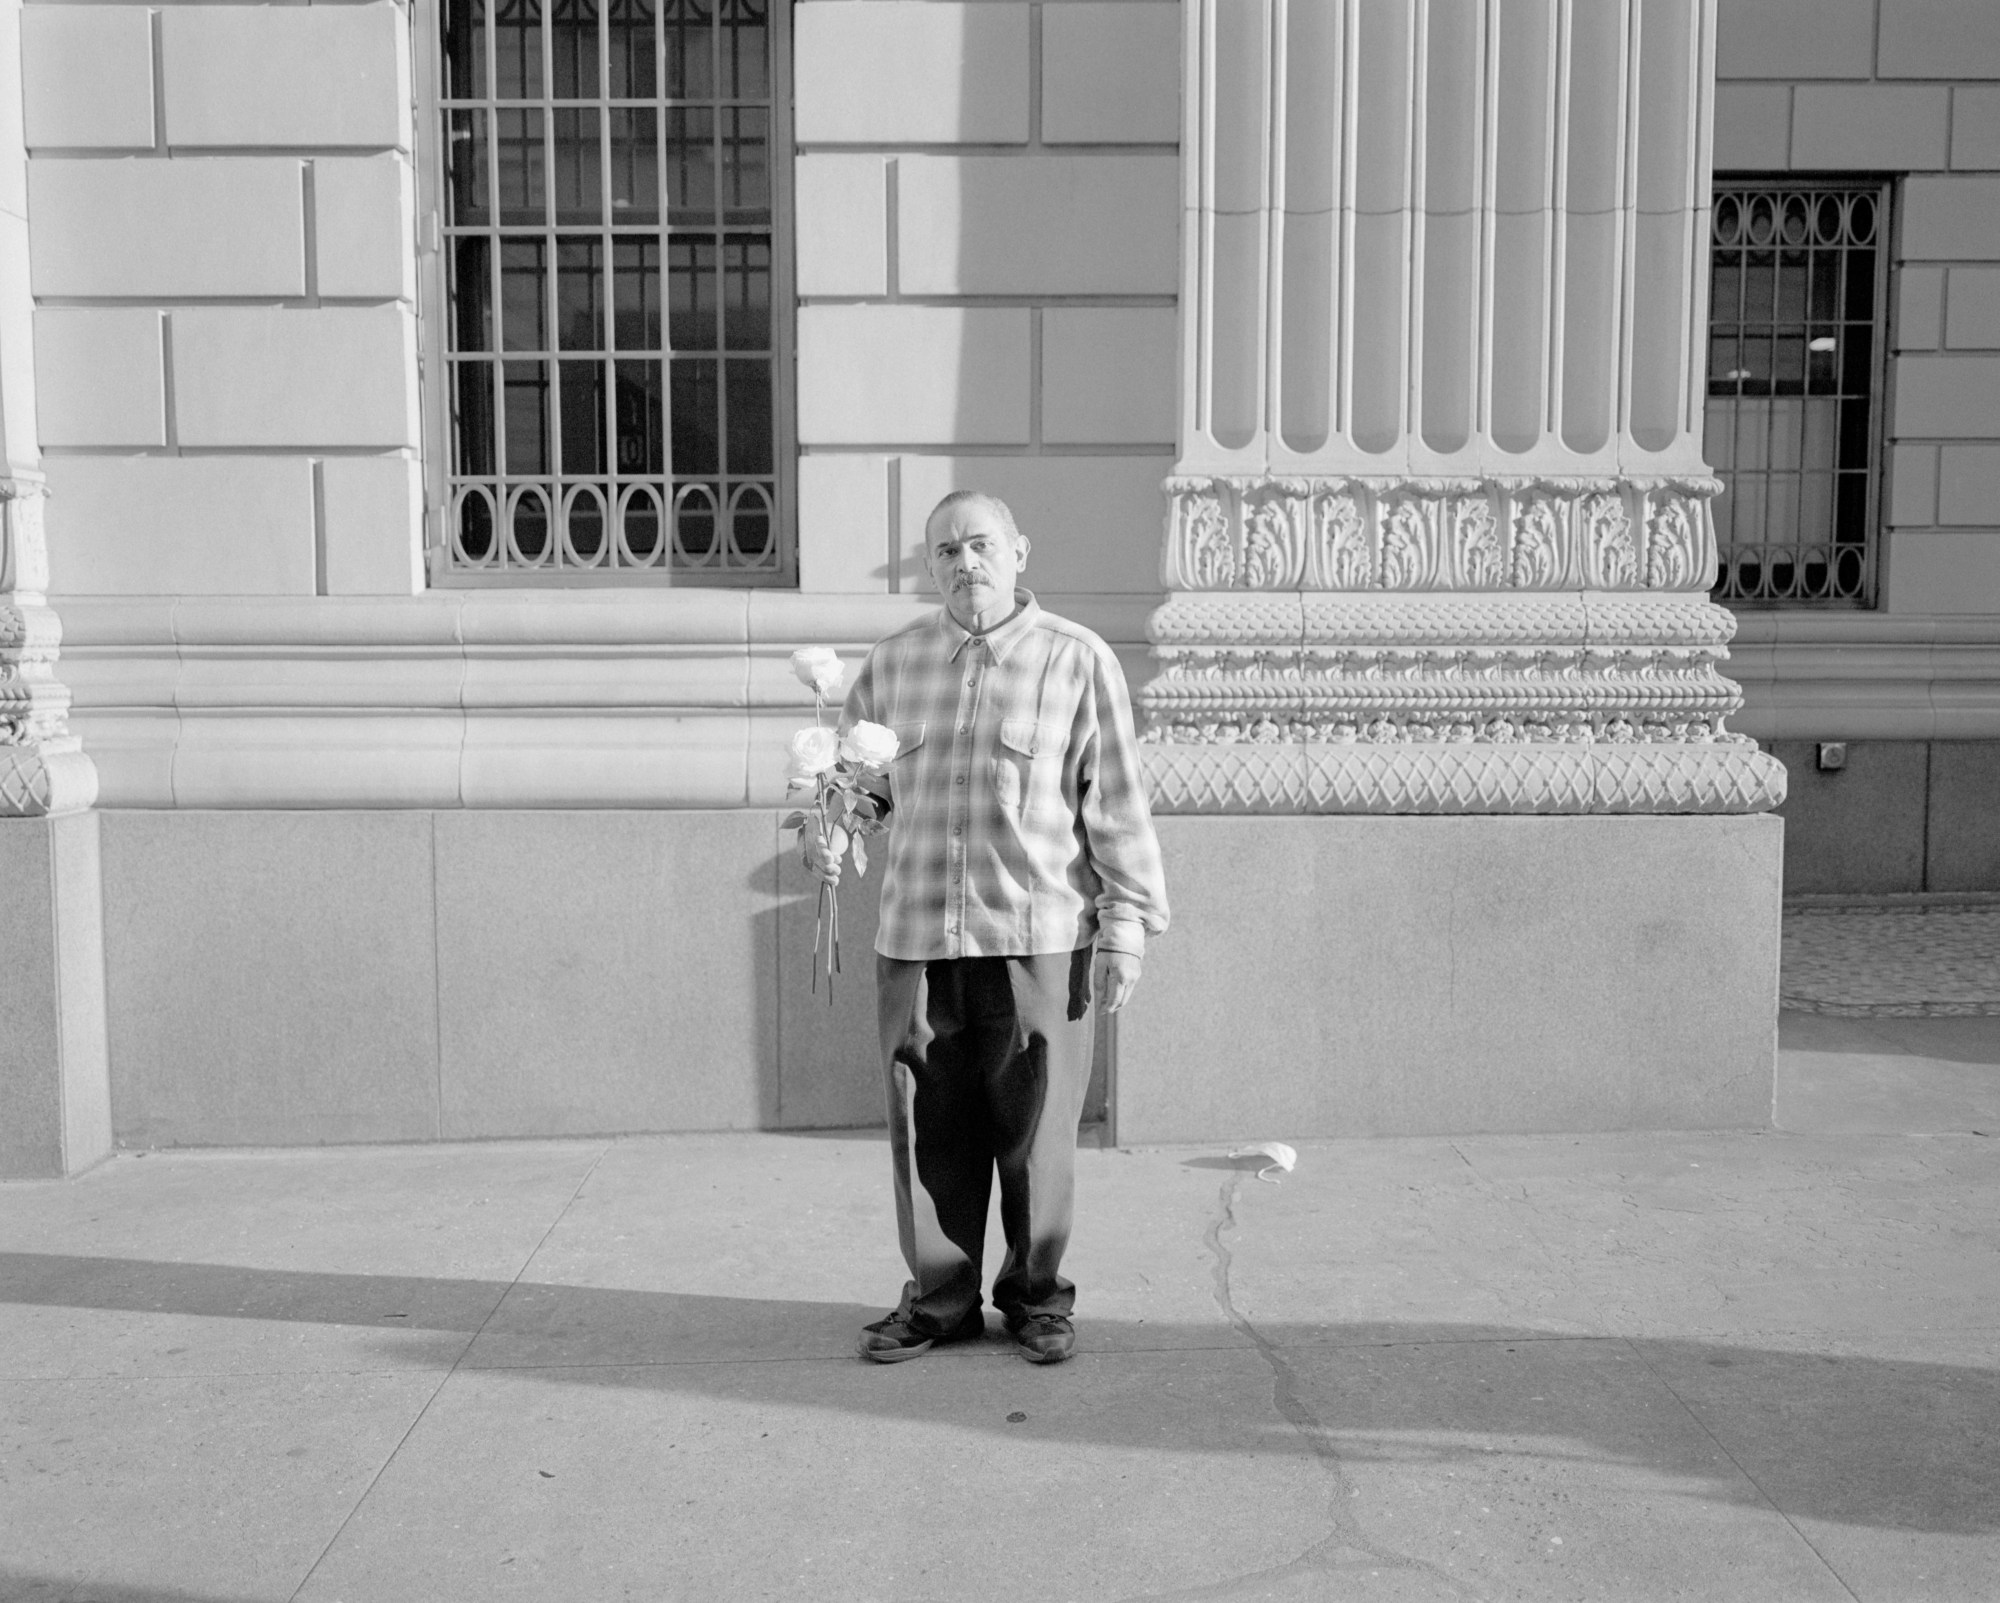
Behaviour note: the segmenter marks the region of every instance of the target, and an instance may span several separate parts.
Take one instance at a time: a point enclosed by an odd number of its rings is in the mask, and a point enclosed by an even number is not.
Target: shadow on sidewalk
[[[11,1603],[241,1603],[241,1594],[199,1593],[147,1583],[131,1584],[97,1581],[79,1583],[73,1576],[0,1568],[0,1597]]]
[[[1115,1379],[1115,1397],[1051,1414],[1044,1426],[1055,1439],[1201,1455],[1247,1451],[1447,1465],[1496,1452],[1628,1464],[1678,1479],[1698,1495],[1740,1502],[1746,1489],[1706,1444],[1725,1450],[1788,1515],[1874,1528],[1975,1535],[2000,1529],[2000,1371],[1972,1366],[1790,1351],[1720,1341],[1567,1335],[1511,1326],[1405,1322],[1254,1325],[1254,1344],[1229,1325],[1084,1319],[1077,1379]],[[684,1394],[755,1405],[831,1410],[912,1421],[938,1418],[945,1367],[1007,1352],[996,1337],[885,1371],[849,1358],[854,1331],[880,1310],[856,1304],[753,1299],[538,1283],[343,1274],[26,1253],[0,1253],[0,1304],[462,1334],[456,1367],[547,1382]],[[1223,1351],[1268,1366],[1274,1386],[1305,1404],[1320,1440],[1279,1418],[1219,1438],[1211,1406],[1173,1406],[1191,1395],[1161,1382],[1161,1366]],[[399,1343],[384,1358],[397,1366],[432,1362]],[[1093,1368],[1132,1359],[1134,1374]]]

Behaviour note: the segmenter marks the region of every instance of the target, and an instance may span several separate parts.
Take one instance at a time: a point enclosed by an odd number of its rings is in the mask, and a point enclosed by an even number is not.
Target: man
[[[983,1333],[981,1258],[992,1178],[997,1167],[1007,1252],[991,1294],[1023,1356],[1036,1363],[1058,1363],[1072,1354],[1074,1285],[1058,1273],[1071,1225],[1075,1139],[1091,1065],[1094,1001],[1115,1013],[1138,984],[1146,934],[1165,930],[1169,913],[1123,676],[1110,650],[1092,632],[1047,613],[1016,582],[1030,549],[1004,502],[961,490],[944,497],[927,521],[925,565],[945,607],[877,643],[848,695],[842,721],[888,724],[900,739],[887,784],[891,821],[878,941],[878,1002],[901,1245],[911,1276],[896,1311],[862,1330],[860,1355],[889,1363]],[[808,863],[833,883],[841,869],[805,831]]]

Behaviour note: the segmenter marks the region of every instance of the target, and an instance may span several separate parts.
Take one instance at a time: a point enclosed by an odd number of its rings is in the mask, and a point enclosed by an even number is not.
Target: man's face
[[[1012,610],[1014,591],[1029,544],[1023,536],[1011,535],[995,510],[983,501],[971,500],[956,503],[933,516],[927,530],[926,568],[954,619],[968,629],[989,627]]]

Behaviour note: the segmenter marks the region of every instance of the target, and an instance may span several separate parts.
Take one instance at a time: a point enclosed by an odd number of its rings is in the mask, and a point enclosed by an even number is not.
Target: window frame
[[[772,214],[771,284],[774,502],[772,528],[780,559],[771,570],[675,568],[665,561],[658,568],[518,568],[487,572],[454,568],[449,564],[448,535],[454,443],[451,437],[444,157],[441,129],[443,100],[441,27],[444,0],[413,0],[411,30],[417,244],[418,397],[423,447],[423,555],[429,589],[501,589],[690,588],[750,590],[796,589],[799,584],[796,387],[797,364],[792,56],[793,0],[767,0],[772,54],[769,164]],[[663,509],[663,538],[670,539],[671,505]]]
[[[1725,190],[1783,192],[1835,190],[1872,194],[1877,207],[1876,256],[1871,323],[1874,333],[1868,392],[1870,406],[1863,516],[1864,538],[1860,594],[1852,596],[1735,596],[1727,593],[1728,548],[1717,534],[1717,577],[1709,598],[1733,611],[1856,612],[1880,609],[1885,547],[1883,521],[1888,433],[1890,422],[1889,356],[1893,336],[1891,282],[1900,273],[1901,174],[1854,171],[1719,171],[1712,174],[1708,197],[1711,220],[1718,195]],[[1706,419],[1713,375],[1707,369],[1716,331],[1711,292],[1704,286],[1703,368],[1704,460],[1709,460]],[[1706,226],[1706,274],[1712,287],[1714,239],[1712,219]]]

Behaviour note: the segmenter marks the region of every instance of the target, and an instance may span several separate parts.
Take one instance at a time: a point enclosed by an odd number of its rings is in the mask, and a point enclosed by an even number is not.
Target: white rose
[[[879,770],[886,769],[896,756],[899,748],[898,738],[892,730],[879,724],[862,721],[852,727],[840,745],[840,757],[862,767]]]
[[[800,778],[811,778],[832,768],[841,752],[841,744],[835,731],[822,727],[813,726],[799,730],[791,739],[789,749],[792,776]]]
[[[829,699],[838,694],[845,682],[846,668],[834,651],[824,646],[803,647],[792,653],[790,661],[793,674],[820,698]]]

